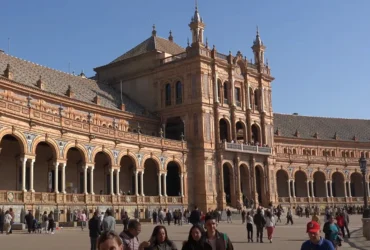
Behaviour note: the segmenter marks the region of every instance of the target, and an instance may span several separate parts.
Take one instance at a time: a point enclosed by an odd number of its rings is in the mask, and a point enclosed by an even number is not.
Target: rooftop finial
[[[156,27],[154,23],[152,27],[153,28],[152,32],[152,36],[156,36],[156,32],[157,34],[156,29]]]
[[[169,41],[173,41],[172,31],[170,29],[169,34],[169,39],[168,37]]]
[[[195,9],[197,12],[198,8],[198,2],[199,1],[195,0]]]
[[[254,45],[263,45],[263,44],[260,37],[259,31],[259,27],[257,25],[256,27],[256,38],[254,42]]]

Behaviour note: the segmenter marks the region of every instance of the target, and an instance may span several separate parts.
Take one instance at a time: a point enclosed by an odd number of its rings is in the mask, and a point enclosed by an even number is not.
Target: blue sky
[[[262,38],[267,48],[266,56],[269,60],[273,75],[276,79],[273,83],[273,112],[284,113],[296,112],[303,115],[370,119],[369,105],[370,79],[370,20],[367,13],[370,8],[370,0],[227,0],[199,0],[199,9],[206,25],[205,33],[210,45],[215,44],[218,51],[226,54],[230,49],[234,55],[239,50],[248,58],[252,58],[251,47],[257,24]],[[8,51],[8,37],[10,37],[10,54],[46,66],[68,72],[69,62],[73,71],[80,73],[82,68],[89,77],[93,74],[93,68],[107,63],[150,36],[153,23],[157,28],[157,35],[166,37],[171,29],[176,42],[184,47],[190,34],[188,24],[194,12],[194,0],[111,0],[107,1],[95,0],[65,0],[61,1],[39,0],[2,0],[0,20],[1,26],[0,49]]]

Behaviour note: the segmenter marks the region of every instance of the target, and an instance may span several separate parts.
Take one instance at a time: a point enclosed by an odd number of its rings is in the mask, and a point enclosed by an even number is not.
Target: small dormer
[[[4,71],[4,77],[8,78],[9,80],[13,80],[14,78],[13,72],[12,72],[10,64],[7,64],[7,66],[5,70]]]
[[[42,77],[40,74],[40,76],[36,83],[36,86],[42,90],[46,89],[45,88],[45,84],[43,80],[42,81]]]
[[[294,136],[299,137],[300,137],[300,133],[299,133],[298,129],[297,129],[294,135]]]
[[[99,98],[98,93],[96,93],[95,98],[94,96],[93,102],[98,105],[100,105],[100,96]]]
[[[68,88],[66,94],[68,97],[73,98],[74,97],[74,93],[70,84],[69,86],[68,84]]]

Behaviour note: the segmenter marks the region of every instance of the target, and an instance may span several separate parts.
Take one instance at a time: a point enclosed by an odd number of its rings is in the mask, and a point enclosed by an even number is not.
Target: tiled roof
[[[172,41],[156,36],[152,36],[147,39],[132,49],[117,58],[110,63],[113,63],[124,60],[130,58],[153,51],[159,51],[171,54],[173,55],[178,54],[185,52],[185,49],[180,46]]]
[[[46,67],[21,59],[0,52],[0,74],[1,76],[9,63],[14,76],[14,81],[35,88],[37,82],[41,76],[45,86],[44,91],[61,96],[65,96],[69,85],[70,85],[74,94],[73,99],[92,104],[95,96],[98,95],[100,99],[100,105],[107,108],[118,110],[120,106],[121,101],[119,93],[114,89],[106,84],[98,83],[97,81],[66,73]],[[127,112],[149,117],[156,118],[153,114],[146,112],[143,107],[132,100],[128,96],[124,95],[122,97]]]
[[[285,137],[297,138],[295,134],[297,130],[299,134],[299,138],[316,139],[315,134],[317,132],[318,139],[331,140],[335,140],[335,133],[338,140],[347,141],[353,141],[356,136],[356,140],[362,142],[370,142],[370,120],[335,118],[315,117],[295,115],[279,114],[274,114],[274,128],[275,136],[278,129],[279,129],[280,136]]]

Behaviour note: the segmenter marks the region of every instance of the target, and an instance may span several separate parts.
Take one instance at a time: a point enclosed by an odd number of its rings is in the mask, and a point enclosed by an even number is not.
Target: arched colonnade
[[[0,175],[4,177],[0,185],[0,190],[66,193],[97,194],[123,194],[155,196],[161,195],[166,196],[184,196],[184,169],[182,163],[175,158],[166,160],[153,155],[137,154],[121,151],[113,151],[98,147],[88,147],[69,142],[59,144],[50,138],[30,137],[18,133],[0,134]]]
[[[327,197],[325,198],[334,197],[363,197],[364,193],[362,177],[362,174],[358,172],[350,172],[344,173],[340,171],[330,172],[317,171],[310,173],[302,170],[292,171],[284,169],[279,169],[276,173],[277,192],[279,197]],[[366,178],[366,187],[370,197],[370,174]]]

